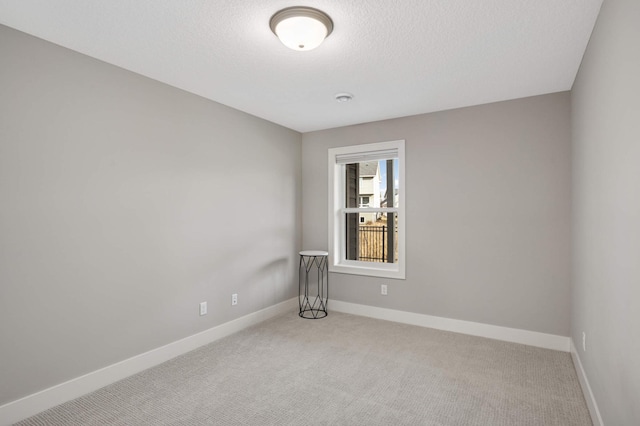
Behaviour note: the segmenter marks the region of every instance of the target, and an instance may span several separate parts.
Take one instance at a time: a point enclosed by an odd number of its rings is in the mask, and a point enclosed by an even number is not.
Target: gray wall
[[[636,0],[605,0],[572,91],[573,162],[573,243],[574,251],[572,323],[572,336],[606,425],[640,425],[640,36],[640,2]],[[586,352],[582,350],[582,332],[587,333]]]
[[[0,26],[0,329],[0,405],[32,393],[296,296],[297,256],[301,240],[301,134]],[[198,317],[198,302],[207,300],[210,315]],[[239,306],[230,307],[230,296],[239,293]]]
[[[341,274],[331,274],[331,298],[342,301],[567,336],[569,332],[570,282],[570,96],[568,92],[303,134],[303,245],[305,249],[327,249],[327,148],[399,139],[406,139],[406,181],[407,259],[406,280],[377,279]],[[380,284],[388,284],[388,296],[380,296]]]

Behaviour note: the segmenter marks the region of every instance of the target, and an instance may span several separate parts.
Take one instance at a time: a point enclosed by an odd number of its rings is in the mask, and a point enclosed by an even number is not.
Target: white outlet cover
[[[199,306],[199,311],[201,316],[207,314],[207,302],[205,301],[206,302],[201,302]]]

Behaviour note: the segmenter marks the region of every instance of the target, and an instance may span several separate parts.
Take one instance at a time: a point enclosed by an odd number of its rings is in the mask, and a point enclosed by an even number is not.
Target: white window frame
[[[328,188],[329,198],[328,202],[329,248],[329,271],[334,272],[397,279],[405,279],[406,250],[405,252],[406,237],[405,228],[406,224],[405,215],[405,140],[400,140],[334,148],[328,150],[328,170],[329,184]],[[345,165],[337,162],[338,157],[347,156],[352,157],[354,162],[369,161],[374,158],[383,159],[388,152],[397,152],[398,164],[398,207],[376,208],[345,208]],[[388,263],[360,261],[346,259],[346,245],[345,241],[346,229],[345,213],[366,213],[368,212],[396,213],[398,220],[398,263]],[[394,192],[392,187],[391,191],[392,197]]]

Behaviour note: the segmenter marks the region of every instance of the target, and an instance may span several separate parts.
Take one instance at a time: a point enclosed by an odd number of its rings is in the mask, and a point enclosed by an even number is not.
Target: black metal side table
[[[312,319],[317,319],[327,317],[328,287],[328,252],[322,251],[310,250],[310,251],[300,251],[299,276],[299,316],[303,318]]]

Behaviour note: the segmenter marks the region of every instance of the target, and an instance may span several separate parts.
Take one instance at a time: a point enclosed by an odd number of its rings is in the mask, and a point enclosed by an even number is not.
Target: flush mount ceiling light
[[[323,41],[333,31],[333,23],[330,17],[322,11],[307,7],[291,7],[279,11],[272,16],[270,20],[270,27],[273,32],[281,41],[286,46],[294,50],[303,51],[311,50],[320,45]]]

